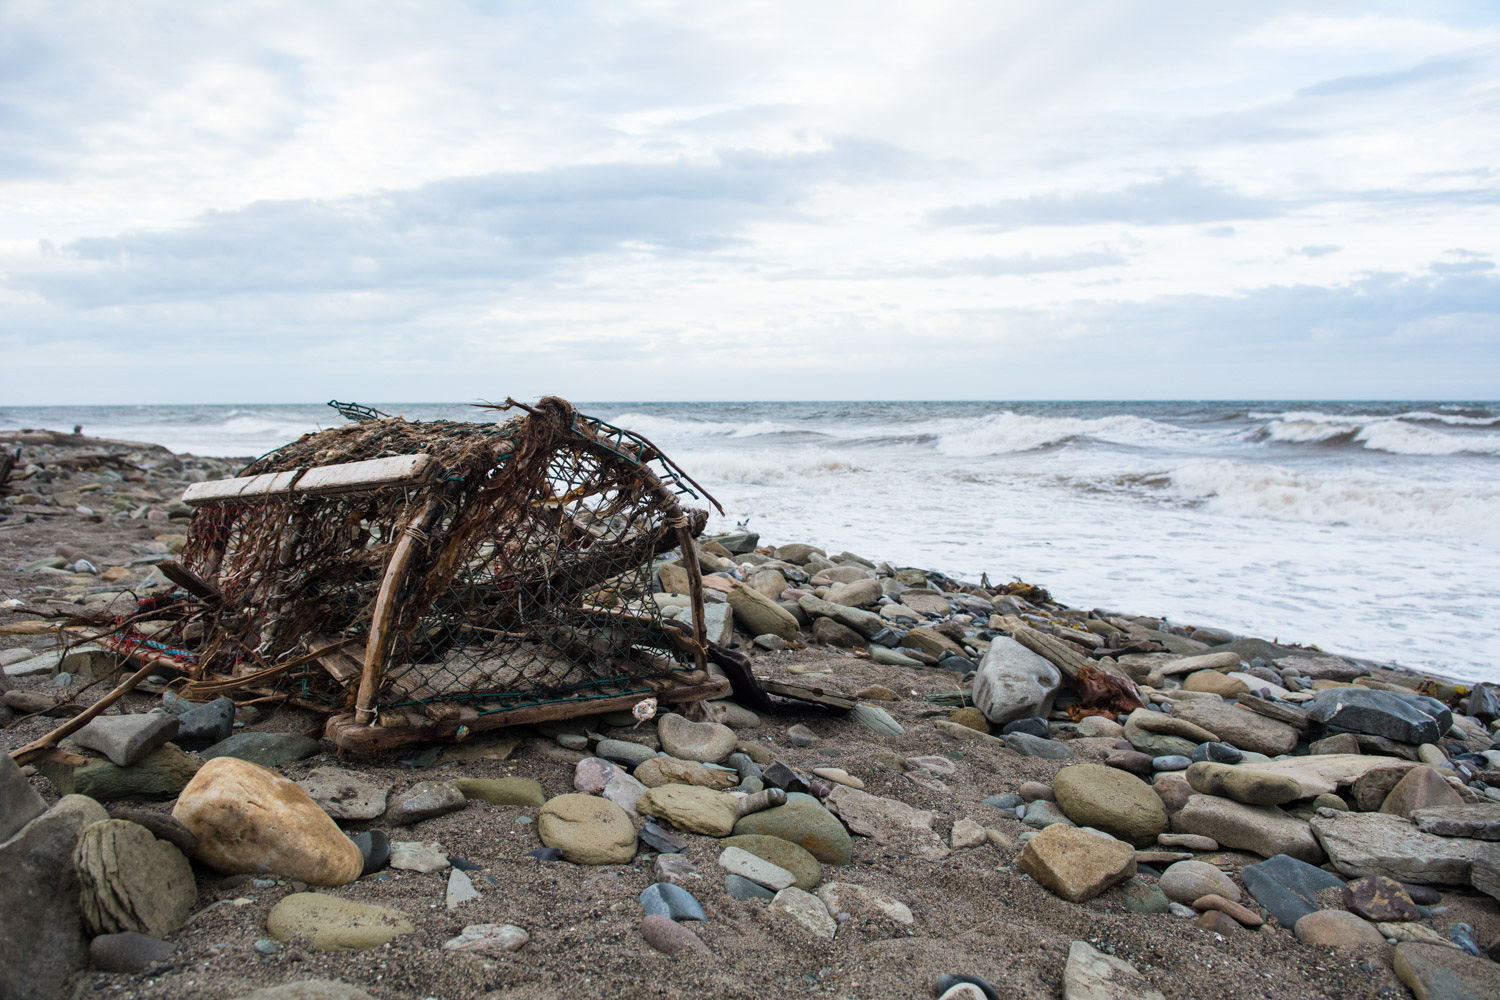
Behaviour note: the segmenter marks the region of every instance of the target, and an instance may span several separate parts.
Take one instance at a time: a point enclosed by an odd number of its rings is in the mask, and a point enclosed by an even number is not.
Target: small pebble
[[[1163,755],[1153,758],[1151,762],[1154,769],[1159,772],[1166,772],[1186,770],[1193,762],[1189,757],[1181,755]]]

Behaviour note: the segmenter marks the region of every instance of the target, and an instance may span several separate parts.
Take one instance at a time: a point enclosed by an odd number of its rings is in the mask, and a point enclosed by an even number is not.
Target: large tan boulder
[[[543,845],[561,850],[566,859],[578,864],[601,865],[629,863],[634,857],[637,847],[636,831],[630,817],[622,807],[603,797],[574,793],[555,796],[543,806],[538,817],[538,833]]]
[[[1093,827],[1140,847],[1155,844],[1157,836],[1169,829],[1168,813],[1162,801],[1150,785],[1125,771],[1096,764],[1080,764],[1062,768],[1054,777],[1053,790],[1057,802],[1067,817],[1079,826]]]
[[[1109,836],[1059,824],[1055,824],[1046,828],[1026,843],[1016,860],[1017,867],[1053,893],[1070,902],[1084,902],[1134,874],[1136,869],[1135,852],[1131,845]]]
[[[636,804],[639,813],[666,819],[679,829],[721,838],[731,834],[739,817],[737,801],[732,795],[698,786],[678,784],[669,784],[650,789],[638,798]]]
[[[273,873],[314,885],[335,886],[352,882],[360,876],[364,861],[358,848],[301,786],[261,766],[234,758],[220,757],[207,761],[181,793],[171,815],[197,836],[197,861],[224,874]]]
[[[773,600],[751,586],[735,586],[727,595],[727,601],[733,611],[735,619],[752,635],[774,634],[791,641],[797,637],[799,626],[797,619]]]

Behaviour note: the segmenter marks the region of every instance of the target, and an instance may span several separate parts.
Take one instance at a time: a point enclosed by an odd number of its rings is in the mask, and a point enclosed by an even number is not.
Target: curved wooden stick
[[[393,551],[376,600],[356,703],[355,724],[372,725],[376,716],[375,708],[386,660],[392,640],[390,625],[396,610],[396,597],[405,581],[419,538],[430,525],[430,520],[441,508],[442,500],[432,498],[406,526]]]

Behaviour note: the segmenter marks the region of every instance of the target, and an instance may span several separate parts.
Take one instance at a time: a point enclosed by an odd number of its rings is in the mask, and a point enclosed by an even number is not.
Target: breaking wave
[[[1500,455],[1500,435],[1487,434],[1476,429],[1500,425],[1500,418],[1443,414],[1427,411],[1411,411],[1393,416],[1361,414],[1341,415],[1294,411],[1280,414],[1250,413],[1250,418],[1268,420],[1258,433],[1264,439],[1280,443],[1348,445],[1394,454],[1421,456],[1480,455]],[[1423,422],[1437,422],[1452,427],[1473,427],[1475,431],[1453,433],[1423,426]]]
[[[1444,535],[1475,541],[1500,542],[1500,489],[1451,485],[1432,485],[1397,480],[1303,475],[1278,466],[1245,463],[1222,459],[1191,460],[1165,473],[1139,477],[1139,484],[1166,490],[1174,498],[1214,512],[1234,516],[1264,517],[1375,529],[1405,535]]]
[[[1191,433],[1173,425],[1138,416],[1125,414],[1094,418],[1046,417],[1017,414],[1011,410],[971,420],[955,421],[940,433],[936,448],[942,454],[953,457],[978,457],[1030,451],[1084,439],[1123,445],[1153,445],[1170,438],[1179,438]]]

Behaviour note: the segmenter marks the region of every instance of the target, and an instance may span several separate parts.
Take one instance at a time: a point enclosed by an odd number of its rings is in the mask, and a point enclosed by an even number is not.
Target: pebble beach
[[[154,677],[28,767],[0,761],[0,994],[9,997],[255,998],[830,997],[1040,998],[1475,998],[1500,996],[1500,690],[1465,669],[1448,674],[1331,652],[1295,635],[1058,598],[1050,581],[1004,571],[962,576],[776,525],[776,536],[718,523],[698,542],[709,639],[744,656],[769,690],[807,695],[585,716],[368,756],[337,751],[314,713],[274,702],[186,701]],[[170,583],[157,568],[185,545],[193,511],[179,499],[189,485],[235,475],[245,460],[174,453],[160,446],[44,431],[0,431],[0,448],[18,458],[0,496],[0,736],[8,753],[33,742],[106,695],[120,677],[118,657],[43,628],[80,612],[122,614]],[[665,617],[691,617],[688,572],[672,553],[654,564],[655,602]]]

